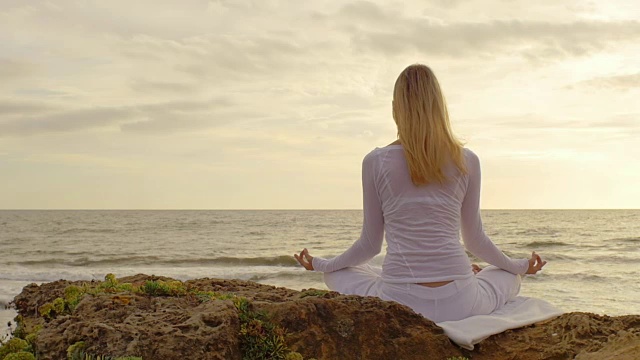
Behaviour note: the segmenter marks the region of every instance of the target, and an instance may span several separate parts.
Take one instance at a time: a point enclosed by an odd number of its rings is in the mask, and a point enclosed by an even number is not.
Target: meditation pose
[[[329,289],[340,293],[379,297],[406,305],[434,322],[459,320],[472,316],[492,313],[517,295],[520,288],[521,274],[536,274],[546,263],[534,252],[530,259],[510,259],[484,233],[479,207],[481,182],[479,157],[459,142],[451,131],[447,107],[437,79],[429,67],[417,64],[409,66],[399,75],[394,88],[392,108],[399,138],[388,146],[375,149],[365,156],[362,166],[363,206],[363,225],[360,237],[352,246],[340,255],[330,259],[311,256],[306,248],[293,257],[308,270],[323,272],[325,282]],[[387,249],[382,268],[369,265],[369,261],[381,251],[383,239],[386,235]],[[471,263],[464,248],[491,265],[481,270]],[[460,243],[460,232],[464,245]]]

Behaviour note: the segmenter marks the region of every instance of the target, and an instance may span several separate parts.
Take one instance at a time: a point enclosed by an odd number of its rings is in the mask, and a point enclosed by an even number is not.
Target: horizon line
[[[13,209],[0,209],[0,211],[361,211],[363,208],[216,208],[129,208],[15,208]],[[547,211],[552,210],[566,211],[591,210],[640,210],[640,208],[482,208],[479,210],[504,211],[530,211],[543,210]]]

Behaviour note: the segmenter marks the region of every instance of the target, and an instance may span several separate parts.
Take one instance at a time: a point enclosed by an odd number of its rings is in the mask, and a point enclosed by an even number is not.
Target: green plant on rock
[[[17,315],[14,319],[16,327],[12,334],[14,339],[21,339],[26,341],[27,347],[21,351],[31,352],[35,354],[35,343],[38,333],[43,327],[43,326],[39,324],[34,326],[30,329],[27,329],[25,324],[24,319],[21,315]],[[1,355],[0,359],[4,360]]]
[[[85,344],[82,340],[71,345],[67,348],[67,359],[70,360],[79,360],[83,359],[81,356],[85,346]]]
[[[285,342],[285,337],[286,333],[283,328],[271,322],[266,313],[252,310],[251,303],[245,298],[241,297],[237,297],[232,300],[236,308],[239,312],[240,325],[240,343],[243,354],[243,359],[275,359],[284,360],[290,352]]]
[[[30,333],[25,336],[25,342],[26,340],[29,346],[29,347],[27,350],[35,353],[35,345],[37,338],[37,332],[32,332],[34,333]]]
[[[100,286],[105,290],[109,289],[116,290],[117,284],[118,286],[118,281],[115,275],[111,273],[110,273],[105,276],[105,279]]]
[[[151,296],[159,296],[168,295],[169,290],[167,286],[164,284],[160,282],[156,281],[146,281],[140,290],[144,293]]]
[[[290,352],[285,356],[285,360],[304,360],[303,356],[300,353],[296,352]]]
[[[123,283],[118,285],[118,289],[119,291],[132,292],[137,292],[137,289],[130,283]]]
[[[243,320],[243,316],[247,316],[245,315],[250,311],[249,306],[250,308],[250,304],[247,298],[242,297],[238,297],[234,299],[233,298],[233,303],[236,308],[240,313],[241,322]]]
[[[110,273],[105,276],[105,280],[99,285],[97,289],[97,293],[94,291],[94,295],[103,292],[109,293],[126,292],[137,292],[140,290],[136,288],[130,283],[119,283],[117,279],[114,274]]]
[[[3,360],[36,360],[35,356],[31,353],[22,351],[24,352],[11,353],[6,356],[5,356]]]
[[[227,293],[225,294],[217,294],[217,295],[216,299],[221,300],[228,300],[233,299],[237,297],[235,294]]]
[[[64,298],[56,298],[52,303],[46,303],[39,307],[39,312],[41,316],[48,320],[52,319],[63,314],[69,314],[73,312],[87,290],[86,288],[81,288],[71,285],[65,288],[65,293]]]
[[[310,289],[308,290],[306,290],[301,293],[300,298],[302,298],[310,296],[315,296],[320,297],[325,295],[330,292],[326,290]]]
[[[86,287],[81,288],[77,286],[71,285],[66,287],[64,291],[65,295],[64,299],[70,311],[73,312],[82,298],[86,292]]]
[[[46,319],[51,319],[55,317],[54,307],[52,303],[46,303],[41,306],[38,309],[39,314]]]
[[[167,282],[160,280],[150,280],[145,282],[141,289],[140,288],[141,292],[151,296],[183,296],[187,294],[187,291],[183,283],[179,281],[171,281]]]
[[[52,306],[53,304],[53,310],[58,314],[64,314],[67,307],[64,299],[62,298],[57,298],[53,301]]]
[[[237,297],[233,294],[225,293],[227,294],[221,294],[211,291],[202,291],[195,289],[189,289],[189,293],[193,295],[198,301],[202,303],[214,300],[228,300]]]
[[[58,316],[66,313],[70,313],[69,308],[66,302],[63,298],[56,298],[52,303],[46,303],[39,307],[39,312],[41,316],[48,320],[54,319]]]
[[[18,338],[14,337],[3,344],[0,348],[0,359],[4,360],[6,356],[13,353],[17,353],[25,351],[29,348],[29,344],[25,340]]]
[[[192,293],[198,301],[202,303],[214,300],[216,299],[216,293],[215,293],[211,291],[204,292],[196,291],[192,291]]]
[[[86,283],[80,286],[72,285],[67,286],[64,291],[64,298],[56,298],[52,303],[46,303],[39,307],[39,314],[47,320],[53,319],[60,315],[73,313],[79,303],[86,294],[90,294],[95,296],[106,293],[112,293],[125,292],[136,293],[140,292],[139,287],[135,287],[130,283],[119,283],[114,274],[109,274],[105,275],[105,280],[97,286],[92,286]]]

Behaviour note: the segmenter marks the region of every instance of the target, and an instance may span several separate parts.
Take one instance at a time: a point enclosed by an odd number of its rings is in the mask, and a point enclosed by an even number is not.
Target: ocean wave
[[[573,274],[557,274],[549,275],[549,278],[554,281],[568,281],[566,280],[574,281],[578,281],[588,283],[606,283],[614,281],[628,280],[624,278],[619,276],[611,276],[599,275],[587,273],[575,273]]]
[[[245,235],[258,236],[263,236],[268,234],[264,231],[260,231],[262,230],[258,231],[251,231],[245,234]]]
[[[6,299],[0,297],[0,311],[4,310],[9,308],[10,304],[10,303],[12,300],[8,298]]]
[[[282,256],[266,257],[243,258],[237,257],[221,257],[213,259],[212,264],[239,265],[258,266],[297,266],[298,264],[296,260],[292,256],[288,255],[280,255]]]
[[[102,233],[106,234],[115,233],[119,232],[121,230],[110,228],[112,229],[106,228],[69,228],[71,229],[66,229],[58,232],[57,234],[60,235],[78,234],[83,233]]]
[[[516,235],[525,236],[549,236],[554,237],[559,235],[561,231],[554,229],[545,227],[543,228],[533,228],[517,231],[515,233]]]
[[[268,257],[222,257],[200,258],[170,258],[157,256],[141,255],[128,256],[107,258],[94,258],[82,257],[70,259],[51,258],[47,258],[35,260],[9,261],[6,265],[15,265],[31,267],[38,267],[54,265],[59,266],[84,267],[91,267],[146,265],[165,267],[181,266],[186,267],[209,266],[237,266],[241,265],[246,266],[297,266],[297,261],[291,256],[287,255]]]
[[[23,283],[22,287],[30,283],[49,282],[55,281],[63,279],[71,281],[76,281],[83,280],[87,281],[94,280],[102,280],[106,274],[96,274],[88,272],[58,271],[51,270],[44,272],[22,270],[8,273],[4,273],[0,275],[0,281],[19,282]],[[6,285],[0,284],[0,292],[1,294]]]
[[[524,245],[524,246],[529,247],[545,247],[562,246],[566,246],[569,244],[560,241],[556,241],[551,240],[547,241],[535,241],[525,244]]]
[[[637,264],[640,260],[638,257],[634,257],[631,255],[632,253],[627,252],[626,254],[630,256],[622,256],[619,254],[610,255],[606,256],[597,256],[592,258],[592,261],[598,263],[596,262],[611,263],[618,264],[622,263],[627,264],[627,263],[632,264]]]
[[[549,252],[550,253],[545,253],[541,254],[544,260],[566,260],[573,261],[581,259],[579,257],[565,254]]]
[[[281,271],[273,273],[265,274],[257,274],[252,276],[247,280],[258,282],[273,279],[299,279],[304,272],[298,271]]]
[[[625,237],[621,238],[614,238],[606,241],[613,241],[625,243],[640,243],[640,237]]]

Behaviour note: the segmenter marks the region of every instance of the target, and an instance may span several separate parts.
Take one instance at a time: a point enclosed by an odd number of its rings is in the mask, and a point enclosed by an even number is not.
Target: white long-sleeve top
[[[514,274],[524,274],[528,268],[528,259],[511,259],[500,251],[484,232],[479,209],[481,178],[479,159],[470,149],[463,149],[468,173],[463,175],[452,163],[443,169],[449,180],[443,184],[434,183],[416,187],[411,180],[402,145],[391,145],[375,149],[365,156],[362,166],[363,206],[363,225],[360,237],[352,246],[339,256],[329,259],[313,257],[313,266],[315,271],[330,272],[366,263],[382,251],[383,234],[386,234],[387,251],[382,268],[383,281],[395,283],[420,283],[463,279],[472,275],[471,263],[460,241],[460,231],[466,248],[480,259]]]

